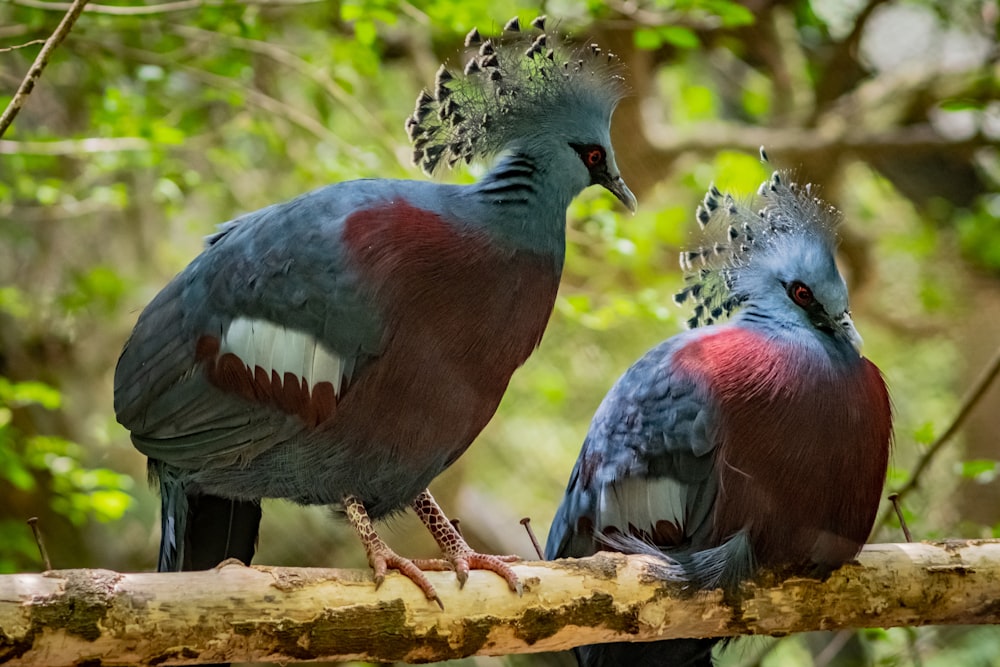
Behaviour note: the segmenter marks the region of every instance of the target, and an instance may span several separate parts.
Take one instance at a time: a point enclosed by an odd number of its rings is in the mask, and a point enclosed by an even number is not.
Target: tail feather
[[[618,552],[651,555],[663,563],[662,574],[670,580],[681,582],[691,582],[699,589],[721,588],[731,593],[736,591],[742,581],[751,577],[755,570],[755,561],[748,534],[741,530],[718,546],[699,550],[681,549],[663,549],[633,535],[621,533],[598,536],[606,547]]]
[[[225,498],[208,494],[190,492],[182,481],[177,479],[168,466],[156,466],[151,460],[151,472],[160,481],[161,499],[161,540],[158,568],[161,572],[202,570],[212,568],[228,558],[235,558],[249,566],[256,549],[261,515],[260,502]]]
[[[235,558],[249,566],[256,549],[261,513],[260,503],[253,501],[236,500],[200,494],[188,496],[187,528],[184,538],[184,552],[182,561],[184,570],[198,570],[209,569],[230,558]]]
[[[187,497],[182,487],[165,483],[161,479],[161,539],[157,570],[161,572],[173,572],[182,570],[181,565],[184,554],[184,538],[188,513],[188,506]]]

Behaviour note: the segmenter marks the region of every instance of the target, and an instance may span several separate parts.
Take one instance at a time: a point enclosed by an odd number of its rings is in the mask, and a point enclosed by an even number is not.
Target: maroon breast
[[[677,359],[711,386],[718,401],[720,424],[716,460],[719,488],[715,506],[713,542],[719,543],[741,529],[749,532],[757,561],[763,565],[816,563],[834,567],[854,557],[869,535],[876,514],[885,477],[891,438],[891,410],[885,385],[877,368],[864,358],[838,368],[828,357],[818,358],[816,349],[781,343],[745,329],[733,327],[689,345]]]
[[[383,353],[363,370],[344,393],[330,428],[335,434],[353,442],[381,443],[393,447],[400,458],[418,457],[429,449],[447,447],[452,458],[459,455],[492,417],[515,369],[521,365],[538,345],[554,305],[560,277],[556,258],[498,246],[485,233],[456,228],[435,214],[398,202],[356,213],[346,221],[345,237],[355,269],[383,315],[385,335]]]

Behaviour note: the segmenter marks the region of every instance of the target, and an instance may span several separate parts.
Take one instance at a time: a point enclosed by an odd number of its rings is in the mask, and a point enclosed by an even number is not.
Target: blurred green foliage
[[[794,168],[846,214],[842,260],[867,354],[883,369],[893,394],[898,429],[888,488],[900,488],[928,446],[948,425],[969,385],[1000,340],[1000,214],[995,0],[919,0],[742,3],[720,0],[609,2],[553,0],[540,6],[561,29],[615,47],[634,95],[624,100],[615,118],[616,157],[641,202],[638,214],[626,217],[612,198],[591,188],[575,201],[569,212],[566,271],[555,313],[540,349],[515,376],[498,414],[469,453],[434,483],[434,492],[475,542],[494,552],[532,553],[517,519],[528,514],[541,538],[559,500],[591,415],[614,380],[649,347],[680,330],[687,316],[670,298],[681,282],[676,257],[695,229],[694,209],[710,183],[747,197],[767,174],[756,153],[765,142],[775,166]],[[113,4],[135,13],[86,12],[55,57],[0,146],[0,573],[41,567],[25,518],[38,516],[56,567],[152,568],[158,539],[158,499],[143,483],[144,463],[112,416],[111,383],[115,359],[141,307],[194,256],[216,223],[333,181],[364,177],[422,178],[410,164],[402,125],[421,86],[430,85],[441,59],[457,60],[464,34],[473,26],[495,33],[512,13],[530,21],[540,5],[519,0],[475,4],[456,0],[264,2],[207,2],[184,11],[157,11],[138,1]],[[904,515],[919,538],[1000,535],[1000,487],[995,479],[1000,412],[980,409],[904,501]],[[990,627],[855,632],[849,644],[866,657],[859,664],[844,651],[828,665],[1000,665],[1000,633]],[[358,566],[364,561],[354,538],[323,511],[267,502],[259,563]],[[752,642],[723,656],[725,664],[811,665],[830,640],[811,636]],[[50,35],[62,13],[13,0],[0,6],[0,49]],[[0,104],[4,104],[37,52],[37,45],[0,52]],[[389,534],[407,556],[433,553],[427,537],[406,517],[392,522]],[[873,540],[902,540],[895,518]],[[466,183],[482,171],[476,165],[446,178]],[[982,404],[1000,401],[995,389]]]

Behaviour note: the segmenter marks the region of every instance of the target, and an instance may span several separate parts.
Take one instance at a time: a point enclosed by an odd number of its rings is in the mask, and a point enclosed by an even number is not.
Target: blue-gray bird
[[[461,73],[439,69],[433,91],[423,91],[405,127],[414,146],[414,161],[429,175],[442,165],[498,157],[490,170],[472,185],[380,179],[338,183],[224,223],[199,256],[146,307],[123,351],[115,374],[115,410],[137,449],[146,455],[162,496],[160,571],[211,567],[231,556],[248,563],[254,552],[262,497],[340,507],[360,537],[379,583],[388,568],[397,568],[421,586],[429,599],[439,599],[417,564],[389,549],[370,522],[412,506],[442,548],[446,560],[418,564],[430,568],[453,567],[462,583],[470,568],[496,571],[515,589],[518,580],[503,558],[473,552],[428,493],[427,484],[461,455],[493,415],[511,377],[539,343],[553,307],[564,259],[566,210],[571,200],[591,183],[605,187],[632,211],[637,203],[618,172],[609,136],[610,119],[624,88],[615,60],[596,47],[572,48],[544,31],[544,16],[523,32],[514,18],[498,40],[484,39],[473,29],[466,41],[473,53]]]
[[[731,593],[762,566],[823,575],[856,556],[872,529],[885,476],[891,441],[892,417],[888,392],[878,368],[861,355],[861,340],[849,313],[847,288],[834,260],[839,213],[777,172],[760,187],[754,209],[711,187],[696,215],[710,239],[704,247],[681,254],[689,280],[676,299],[695,303],[690,329],[656,346],[630,368],[610,390],[595,415],[549,533],[546,558],[587,556],[601,550],[652,554],[665,561],[676,579],[702,589],[722,587]],[[576,653],[583,667],[638,666],[711,666],[712,638],[581,647]]]

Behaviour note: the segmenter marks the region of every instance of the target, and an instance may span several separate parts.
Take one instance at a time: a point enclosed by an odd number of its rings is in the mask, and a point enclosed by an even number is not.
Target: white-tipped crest
[[[737,289],[739,273],[752,267],[763,256],[779,248],[784,238],[807,235],[828,247],[832,253],[836,245],[836,230],[842,216],[837,209],[815,196],[812,184],[801,186],[792,181],[790,172],[775,171],[758,189],[755,198],[746,204],[739,203],[731,194],[723,194],[712,184],[695,214],[703,232],[704,246],[680,253],[680,262],[687,284],[674,296],[677,304],[694,301],[693,316],[686,322],[690,328],[711,324],[732,314],[748,296]],[[767,164],[767,156],[762,146],[760,159]]]
[[[565,45],[555,34],[544,32],[545,16],[532,20],[532,31],[522,32],[517,17],[508,21],[500,38],[485,40],[475,28],[465,37],[472,54],[461,73],[453,73],[443,66],[438,70],[433,93],[424,89],[418,97],[413,115],[406,120],[406,129],[414,148],[413,161],[429,176],[442,163],[451,167],[461,160],[468,162],[496,154],[511,142],[537,130],[539,125],[555,116],[571,120],[574,108],[584,105],[604,110],[608,118],[624,92],[624,79],[618,72],[618,59],[595,44],[578,49]]]

